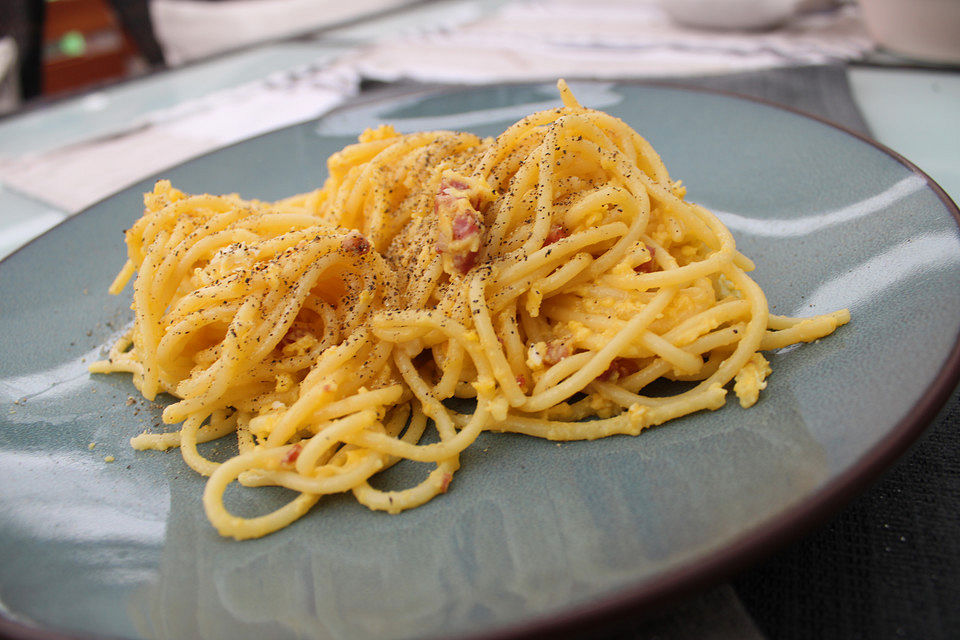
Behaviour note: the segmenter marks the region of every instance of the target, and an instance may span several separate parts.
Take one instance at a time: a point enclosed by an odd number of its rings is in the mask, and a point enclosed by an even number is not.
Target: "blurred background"
[[[5,80],[6,104],[12,106],[14,100],[29,100],[41,95],[51,96],[79,90],[101,83],[142,74],[152,67],[163,65],[163,55],[154,37],[147,3],[120,0],[6,0],[0,4],[0,29],[7,45]]]
[[[0,114],[39,97],[62,96],[266,42],[307,37],[322,38],[324,30],[409,5],[445,3],[407,0],[356,0],[349,2],[322,0],[2,0],[0,10]],[[796,31],[796,20],[816,14],[835,16],[833,25],[825,25],[826,31],[849,39],[859,49],[849,57],[867,60],[884,55],[902,56],[907,63],[956,65],[960,60],[960,0],[700,0],[662,0],[658,2],[633,2],[640,14],[655,8],[670,18],[676,47],[683,29],[689,31],[691,40],[703,43],[710,33]],[[855,40],[862,35],[850,22],[861,22],[875,49],[861,46]],[[480,2],[489,17],[511,2]],[[620,2],[619,10],[629,10],[630,2]],[[642,31],[633,40],[643,41]]]

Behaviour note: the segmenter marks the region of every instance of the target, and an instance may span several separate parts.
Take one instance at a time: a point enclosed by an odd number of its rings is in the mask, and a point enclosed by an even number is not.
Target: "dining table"
[[[807,31],[717,34],[693,30],[689,47],[661,43],[656,51],[631,44],[629,30],[579,25],[581,38],[525,40],[510,25],[533,23],[568,36],[557,24],[601,19],[572,3],[454,0],[398,3],[304,32],[169,66],[60,97],[37,99],[0,119],[0,273],[52,229],[78,217],[127,186],[196,158],[277,131],[381,100],[427,91],[555,81],[562,73],[569,81],[616,82],[726,95],[805,114],[903,159],[927,176],[955,217],[960,196],[960,66],[901,57],[874,45],[851,4],[809,17]],[[758,542],[736,561],[634,608],[624,604],[610,617],[548,630],[555,637],[626,639],[683,639],[922,638],[930,640],[960,637],[960,389],[956,385],[960,365],[957,360],[925,410],[922,428],[880,467],[851,483],[843,495],[786,534]],[[45,628],[41,621],[21,620],[11,607],[0,567],[0,638],[98,637],[96,633]],[[868,369],[848,385],[870,387],[874,382]],[[596,11],[628,12],[628,4],[608,2]],[[651,21],[655,3],[638,3]],[[713,52],[707,45],[717,37],[726,38]],[[762,47],[747,48],[756,38],[766,38]],[[604,44],[589,35],[611,34]],[[0,301],[0,315],[8,313],[6,298]],[[8,498],[0,485],[0,510]],[[506,631],[488,637],[521,637]]]

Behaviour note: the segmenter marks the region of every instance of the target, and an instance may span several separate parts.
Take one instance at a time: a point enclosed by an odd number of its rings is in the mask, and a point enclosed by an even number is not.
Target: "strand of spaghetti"
[[[393,514],[397,514],[404,510],[420,506],[440,494],[446,492],[453,474],[459,467],[459,462],[454,458],[437,462],[437,467],[420,483],[413,487],[398,491],[382,491],[372,488],[366,480],[353,488],[353,493],[359,502],[370,509],[384,511]]]
[[[319,423],[360,411],[367,407],[378,406],[390,406],[398,403],[405,389],[399,383],[382,388],[373,390],[362,390],[353,395],[334,401],[321,407],[313,412],[308,419],[310,423]]]
[[[201,260],[201,256],[213,255],[217,250],[234,242],[243,241],[255,241],[259,239],[256,234],[246,230],[226,229],[246,214],[243,210],[235,209],[217,215],[198,228],[195,226],[177,245],[174,249],[165,256],[164,261],[157,271],[158,280],[171,280],[175,282],[181,281],[191,267]]]
[[[682,404],[693,400],[715,386],[721,386],[731,380],[735,374],[757,350],[762,337],[768,313],[766,299],[759,287],[738,268],[731,266],[724,270],[724,274],[736,284],[744,294],[751,306],[751,318],[742,332],[742,336],[732,354],[726,358],[714,373],[692,389],[669,399],[651,398],[634,394],[627,404],[662,405]],[[621,404],[628,401],[621,395]],[[608,393],[614,393],[613,389],[608,389]],[[633,382],[628,378],[625,383]]]
[[[323,403],[328,403],[333,399],[336,386],[330,375],[334,371],[347,369],[347,362],[357,356],[358,352],[369,345],[366,330],[350,336],[344,343],[325,352],[308,375],[312,380],[308,384],[306,378],[301,386],[301,393],[296,402],[286,410],[269,435],[266,442],[268,447],[276,448],[287,442],[296,432],[300,425],[308,421],[309,417]]]
[[[578,371],[551,389],[529,397],[520,408],[528,413],[542,410],[567,398],[584,388],[587,384],[607,370],[619,351],[641,334],[670,301],[675,293],[675,289],[667,288],[660,291],[651,303],[626,324],[605,347],[594,354],[593,358]]]
[[[469,297],[473,323],[479,339],[481,348],[487,357],[494,377],[500,385],[500,389],[511,406],[517,407],[523,405],[526,399],[519,385],[516,374],[510,367],[493,325],[486,299],[485,286],[490,272],[482,270],[478,270],[471,280],[469,287]]]
[[[470,357],[477,370],[478,378],[493,379],[487,360],[476,342],[470,339],[467,329],[460,323],[448,317],[425,310],[405,310],[378,314],[371,319],[372,328],[375,336],[379,329],[390,329],[399,325],[404,326],[413,326],[423,329],[432,329],[460,343]]]
[[[532,392],[532,396],[536,396],[543,393],[548,389],[554,387],[563,380],[579,369],[584,366],[594,357],[595,353],[590,351],[586,351],[580,353],[574,354],[562,359],[557,363],[547,369],[536,383]]]
[[[407,295],[407,303],[410,308],[426,308],[428,300],[443,272],[441,258],[436,252],[432,252],[432,255],[426,260],[427,264],[423,265],[422,272],[422,278],[415,279]],[[426,252],[421,252],[421,256],[425,253]]]
[[[419,442],[426,428],[427,419],[414,401],[399,405],[384,425],[385,429],[385,434],[391,437],[398,438],[402,441],[415,443]],[[395,456],[384,455],[384,462],[385,468],[393,465],[402,460],[402,458]]]
[[[174,363],[178,356],[186,347],[197,331],[218,323],[229,323],[232,318],[236,316],[238,309],[235,304],[222,304],[218,306],[199,309],[188,316],[168,324],[168,328],[156,347],[156,356],[158,362]],[[176,380],[182,378],[175,369],[165,376],[161,375],[163,384],[171,388],[176,387]]]
[[[162,255],[154,270],[154,275],[150,283],[150,292],[160,311],[164,309],[178,283],[171,281],[181,252],[186,251],[186,247],[183,243],[192,233],[195,229],[195,223],[190,217],[184,217],[176,222],[173,230],[166,239],[162,251]],[[152,251],[159,253],[155,247]]]
[[[721,270],[722,274],[732,282],[750,304],[750,317],[734,352],[721,365],[715,373],[696,388],[705,388],[714,383],[724,384],[733,378],[736,372],[745,365],[751,357],[758,349],[764,333],[769,314],[767,300],[761,288],[739,268],[732,265]]]
[[[625,199],[626,192],[622,192],[621,198],[615,202],[622,208],[625,216],[633,218],[626,232],[618,239],[616,244],[601,256],[596,258],[581,274],[580,278],[593,278],[609,269],[621,260],[628,250],[635,246],[648,222],[650,210],[650,202],[646,193],[642,191],[633,194],[638,200]]]
[[[746,328],[745,323],[736,323],[736,324],[704,334],[687,345],[683,347],[686,352],[697,354],[703,354],[711,352],[722,347],[726,347],[740,339]]]
[[[561,121],[564,116],[560,117],[548,131],[540,147],[541,151],[537,162],[538,172],[537,197],[533,222],[526,240],[520,249],[524,254],[528,254],[542,246],[549,232],[552,215],[554,189],[552,165],[555,159],[555,150],[558,150],[557,139]]]
[[[238,449],[239,453],[243,454],[253,450],[255,446],[255,440],[249,428],[249,415],[241,411],[237,411],[237,429],[236,433]]]
[[[394,361],[404,381],[419,401],[425,414],[433,420],[442,440],[452,438],[455,432],[455,428],[449,413],[440,401],[432,396],[430,387],[424,379],[420,376],[409,357],[398,349],[393,354]]]
[[[242,518],[229,513],[223,503],[223,496],[227,486],[236,479],[240,474],[256,465],[269,462],[278,463],[287,452],[289,447],[255,450],[237,456],[225,462],[212,473],[205,486],[203,494],[203,506],[208,519],[221,535],[233,537],[238,540],[260,537],[285,527],[304,515],[320,499],[318,494],[302,493],[289,503],[271,513],[253,518]]]
[[[475,175],[489,175],[493,173],[494,169],[506,154],[505,150],[513,149],[526,135],[532,135],[537,128],[554,121],[563,111],[559,109],[553,109],[532,114],[512,125],[497,137],[495,144],[488,149],[479,161],[475,171]]]
[[[90,371],[96,373],[106,373],[117,370],[127,371],[127,369],[114,369],[121,361],[123,367],[138,365],[140,364],[128,357],[127,352],[133,345],[132,335],[133,331],[129,329],[122,334],[111,347],[106,361],[96,361],[90,365]]]
[[[213,256],[219,251],[232,244],[257,242],[260,238],[256,233],[243,229],[232,228],[228,230],[218,231],[201,237],[190,245],[191,237],[185,238],[180,245],[186,249],[183,253],[170,276],[170,280],[174,282],[181,282],[196,265]],[[171,253],[171,259],[179,254],[180,246],[175,253]],[[191,236],[198,232],[194,231]]]
[[[242,359],[240,340],[235,331],[228,331],[222,343],[222,354],[212,365],[198,374],[180,382],[176,389],[176,394],[183,399],[165,408],[162,415],[164,421],[169,424],[182,421],[192,414],[201,411],[206,407],[215,403],[228,387],[233,377],[241,365]],[[249,298],[241,306],[231,324],[231,329],[245,318],[252,318],[258,311],[257,299]]]
[[[628,406],[635,404],[654,406],[679,406],[692,401],[710,389],[728,383],[757,350],[766,321],[767,309],[765,297],[756,284],[734,266],[724,271],[725,275],[741,287],[751,305],[752,316],[742,333],[742,337],[731,355],[724,360],[714,373],[692,389],[667,399],[653,398],[631,394],[628,398],[626,389],[605,388],[605,393],[616,396],[619,403]]]
[[[663,338],[678,346],[683,346],[692,342],[698,337],[723,324],[742,317],[749,311],[749,301],[734,299],[718,303],[709,309],[700,312],[688,318],[670,330],[663,334]]]
[[[368,210],[364,216],[368,223],[364,228],[370,230],[367,234],[373,241],[374,246],[379,248],[384,247],[391,241],[396,230],[404,224],[412,214],[408,209],[394,206],[386,197],[384,191],[391,192],[385,189],[379,189],[375,192],[379,195],[376,203]],[[449,137],[441,142],[439,152],[448,157],[460,153],[465,149],[480,143],[477,138],[468,134],[461,134],[457,135],[445,134],[444,138]],[[408,155],[409,162],[412,166],[408,173],[414,173],[420,164],[426,165],[426,161],[434,151],[428,151],[424,148],[419,148],[413,153]],[[439,166],[433,172],[435,178],[430,182],[439,186],[442,170]]]
[[[318,471],[316,467],[318,462],[324,455],[341,441],[344,436],[361,429],[369,427],[377,420],[377,410],[368,408],[348,416],[331,421],[325,425],[303,445],[295,462],[295,469],[298,474],[305,476],[315,475]],[[306,491],[306,489],[298,488],[297,490]]]
[[[523,215],[517,212],[531,193],[535,194],[536,188],[538,163],[532,154],[529,162],[520,165],[510,180],[508,196],[518,194],[522,197],[508,197],[501,199],[495,209],[495,216],[488,233],[488,239],[481,251],[480,258],[485,261],[492,257],[519,250],[519,245],[505,246],[505,236],[511,228],[513,223]],[[489,182],[497,183],[493,175],[481,172],[478,168],[477,175]]]
[[[207,285],[203,285],[172,302],[164,319],[171,324],[185,320],[192,314],[210,310],[216,304],[222,305],[231,300],[236,300],[243,297],[245,293],[250,292],[250,282],[245,282],[245,276],[241,273],[237,273],[215,283]]]
[[[530,291],[534,283],[542,280],[547,277],[557,269],[555,262],[551,261],[518,280],[500,287],[491,284],[490,289],[494,291],[487,299],[487,303],[495,315],[510,306],[514,306],[519,299]]]
[[[651,352],[671,364],[673,370],[680,374],[690,374],[698,370],[703,364],[702,359],[673,344],[668,340],[650,331],[644,331],[639,337],[639,342]]]
[[[342,180],[344,174],[351,168],[369,161],[385,148],[395,143],[395,135],[375,140],[364,140],[347,146],[330,156],[327,162],[331,180]],[[324,188],[321,192],[327,192]]]
[[[603,275],[603,281],[610,285],[624,289],[634,289],[643,290],[660,287],[673,286],[713,274],[720,270],[723,265],[730,263],[734,257],[734,250],[731,237],[729,245],[724,244],[718,251],[704,260],[695,262],[669,270],[638,274],[608,273]],[[656,256],[658,260],[664,252],[661,247]],[[647,240],[648,244],[656,246],[653,241]]]
[[[382,469],[383,465],[381,456],[367,452],[355,450],[347,453],[348,461],[343,468],[334,474],[323,477],[305,476],[296,472],[286,471],[276,471],[270,474],[270,483],[296,491],[321,495],[337,493],[348,491]]]
[[[571,115],[558,119],[557,124],[570,122],[575,129],[599,144],[601,165],[615,173],[623,182],[628,189],[618,188],[613,192],[614,202],[624,209],[623,215],[632,220],[628,232],[622,236],[614,247],[592,265],[584,275],[591,278],[612,266],[634,245],[649,219],[650,201],[648,194],[641,183],[633,178],[633,173],[625,157],[599,128],[581,117],[574,120]]]
[[[498,337],[503,339],[508,361],[516,376],[524,382],[520,387],[525,387],[529,377],[529,369],[526,363],[526,346],[521,339],[519,327],[516,318],[516,308],[500,311],[497,316],[498,326]]]
[[[436,139],[438,132],[425,132],[397,138],[396,142],[382,150],[375,156],[365,163],[349,191],[342,191],[334,206],[334,210],[345,212],[354,212],[353,215],[341,218],[340,225],[363,230],[367,221],[357,220],[357,214],[364,210],[360,201],[367,196],[367,191],[362,185],[372,183],[371,177],[381,166],[396,161],[398,156],[409,152],[411,148],[425,144]],[[382,245],[374,244],[381,250]],[[380,213],[376,218],[379,223]]]
[[[838,327],[849,322],[850,316],[846,309],[828,314],[809,318],[800,319],[793,325],[783,329],[765,332],[760,346],[760,350],[771,350],[802,342],[810,342],[830,334]]]
[[[313,226],[294,230],[284,228],[276,230],[273,235],[261,236],[259,241],[251,246],[238,247],[241,255],[246,254],[249,258],[248,267],[249,275],[269,277],[280,265],[270,263],[271,259],[289,257],[291,250],[301,244],[308,243],[320,244],[325,250],[334,250],[339,248],[337,243],[345,236],[344,232],[335,232],[329,229],[318,225],[315,219]],[[240,225],[250,220],[246,219],[239,222]],[[258,269],[258,263],[267,263]]]
[[[253,363],[261,360],[292,323],[293,317],[312,286],[336,256],[329,255],[312,263],[301,277],[283,305],[272,305],[276,309],[259,324],[252,318],[258,314],[258,306],[255,299],[249,298],[237,312],[225,339],[223,352],[215,364],[198,376],[192,377],[189,386],[177,390],[180,395],[193,397],[167,409],[172,417],[179,413],[186,414],[211,401],[223,392],[228,383],[232,371],[234,376]],[[253,332],[245,331],[248,326]]]
[[[243,485],[254,487],[275,485],[277,481],[277,472],[254,469],[250,469],[240,474],[238,478]],[[405,442],[415,442],[419,440],[426,426],[426,418],[421,411],[413,420],[401,438]],[[400,411],[390,420],[387,435],[394,438],[401,431],[409,411]],[[378,453],[382,470],[392,466],[399,458]],[[332,456],[331,463],[336,463],[340,458],[347,459],[338,452]],[[296,444],[288,450],[287,458],[296,448]],[[329,453],[322,455],[321,460],[330,457]],[[366,484],[366,480],[360,480],[357,485]],[[345,446],[341,451],[349,448]]]
[[[203,415],[195,414],[185,420],[180,431],[180,447],[184,461],[195,471],[204,476],[208,476],[220,465],[201,455],[197,449],[199,428],[204,419]],[[213,411],[209,418],[210,434],[216,434],[218,438],[236,431],[236,416],[234,411],[228,417],[226,410]]]
[[[724,404],[726,391],[718,385],[714,385],[698,396],[692,402],[684,404],[676,403],[670,406],[648,407],[637,406],[636,410],[626,412],[616,417],[582,422],[564,422],[512,415],[505,421],[491,428],[492,431],[518,433],[556,441],[592,440],[620,434],[627,435],[638,435],[642,430],[700,410],[715,410]]]
[[[149,400],[153,400],[159,391],[159,373],[155,353],[158,340],[159,318],[155,302],[151,295],[149,279],[137,278],[134,284],[133,304],[138,310],[134,328],[135,340],[142,352],[142,377],[139,381],[139,390]],[[141,272],[149,273],[153,271],[160,256],[158,251],[150,251],[146,256],[140,267]],[[161,231],[151,244],[155,246],[163,245],[168,237],[166,232]]]
[[[108,292],[113,295],[117,295],[123,290],[130,279],[136,272],[137,267],[131,259],[127,259],[124,265],[111,284],[108,289]]]
[[[557,265],[567,257],[583,250],[587,247],[620,237],[628,232],[628,227],[621,222],[614,222],[592,229],[581,231],[574,235],[560,239],[547,247],[543,247],[531,253],[522,260],[500,270],[496,278],[499,286],[516,281],[529,274],[535,270],[548,264]]]
[[[475,411],[453,438],[441,442],[421,445],[408,443],[383,434],[369,431],[363,431],[346,436],[347,441],[353,445],[370,449],[386,454],[400,457],[419,462],[439,462],[457,455],[470,445],[485,428],[489,428],[489,413],[486,400],[480,399]]]
[[[442,363],[440,381],[433,387],[432,394],[435,397],[446,398],[454,395],[455,388],[463,370],[464,361],[466,353],[460,342],[456,341],[451,341],[447,343],[447,348]]]
[[[238,222],[236,231],[241,234],[245,231],[252,233],[255,238],[261,238],[263,234],[280,236],[293,230],[308,231],[306,230],[317,228],[318,221],[315,216],[303,213],[281,212],[274,212],[270,213],[261,213],[250,215]]]
[[[526,293],[526,301],[524,307],[531,316],[537,316],[544,297],[562,288],[571,281],[593,262],[592,256],[586,253],[577,253],[575,257],[549,274],[533,281]]]
[[[772,331],[776,331],[792,327],[806,319],[804,318],[778,315],[770,313],[768,324],[768,330]]]
[[[180,446],[183,438],[183,428],[175,432],[159,433],[142,433],[129,439],[132,448],[139,450],[166,450],[170,448]],[[218,425],[204,425],[195,430],[194,443],[199,444],[216,440],[234,431],[235,427],[228,422],[224,421]],[[204,418],[200,417],[198,421],[202,422]]]
[[[592,221],[591,214],[602,214],[608,211],[608,205],[624,201],[623,194],[629,196],[629,192],[616,184],[607,184],[583,194],[562,213],[562,226],[567,229],[573,229],[583,226],[588,222]]]

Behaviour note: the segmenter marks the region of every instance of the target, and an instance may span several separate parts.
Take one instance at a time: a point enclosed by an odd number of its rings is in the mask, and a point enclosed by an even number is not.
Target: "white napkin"
[[[0,179],[5,185],[70,213],[75,213],[128,185],[150,175],[226,145],[292,124],[318,117],[358,91],[358,80],[355,75],[316,66],[273,75],[264,80],[213,93],[201,99],[184,103],[175,108],[155,111],[129,130],[34,155],[0,158]]]

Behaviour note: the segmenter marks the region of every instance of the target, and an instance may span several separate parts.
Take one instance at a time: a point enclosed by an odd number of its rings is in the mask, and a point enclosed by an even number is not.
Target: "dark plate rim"
[[[474,640],[516,640],[534,637],[571,637],[629,618],[634,621],[659,613],[683,598],[706,589],[768,556],[821,523],[864,490],[917,440],[940,410],[960,381],[960,336],[958,332],[951,351],[931,384],[907,413],[882,440],[831,481],[787,510],[746,532],[730,543],[704,557],[694,559],[654,577],[635,587],[628,587],[598,601],[573,607],[559,614],[538,617],[526,622],[471,635]],[[694,86],[675,81],[652,79],[606,79],[570,77],[570,81],[586,81],[616,85],[635,85],[717,95],[759,104],[823,124],[870,146],[894,160],[923,180],[960,228],[960,208],[930,176],[899,153],[861,133],[817,115],[763,98],[724,90]],[[344,111],[401,98],[459,92],[502,86],[544,86],[550,82],[546,80],[489,83],[480,85],[450,84],[426,84],[378,89],[354,98],[307,122],[318,122]],[[8,618],[0,611],[0,637],[16,640],[75,640],[100,636],[79,635],[34,627]],[[0,261],[0,266],[27,246],[46,237],[52,230],[77,220],[86,212],[140,182],[155,179],[173,167],[125,186],[58,224],[20,247]],[[179,166],[303,123],[297,123],[212,150],[174,165]]]

